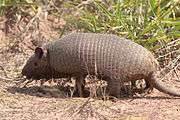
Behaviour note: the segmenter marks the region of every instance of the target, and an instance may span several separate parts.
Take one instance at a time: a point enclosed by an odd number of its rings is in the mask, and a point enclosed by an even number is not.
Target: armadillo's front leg
[[[74,76],[74,78],[76,82],[76,87],[78,90],[79,96],[82,97],[83,97],[83,93],[85,84],[84,76],[81,74]]]

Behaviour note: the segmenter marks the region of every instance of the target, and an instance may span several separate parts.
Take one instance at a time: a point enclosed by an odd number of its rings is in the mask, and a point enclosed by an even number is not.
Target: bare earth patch
[[[169,120],[178,120],[180,117],[180,98],[173,97],[163,94],[156,90],[151,94],[145,97],[137,96],[130,98],[126,98],[118,99],[114,102],[110,101],[106,101],[94,99],[83,98],[73,97],[75,98],[66,97],[66,93],[63,93],[64,96],[54,97],[39,90],[40,87],[34,86],[29,87],[25,88],[21,88],[17,87],[14,83],[3,81],[1,78],[0,85],[0,113],[1,119],[7,119],[5,120],[16,119],[31,119],[36,120],[45,119],[49,119],[53,120],[58,119],[108,119],[115,118],[120,119],[135,120],[147,120],[145,119],[153,120],[157,119],[162,120],[166,119]]]

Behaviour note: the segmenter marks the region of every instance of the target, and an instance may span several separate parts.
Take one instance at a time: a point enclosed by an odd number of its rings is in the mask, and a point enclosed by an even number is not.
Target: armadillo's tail
[[[164,85],[162,82],[157,80],[156,74],[157,73],[153,72],[149,75],[149,79],[148,79],[150,83],[151,87],[154,87],[160,91],[167,94],[175,96],[179,96],[180,98],[180,93],[173,90]]]

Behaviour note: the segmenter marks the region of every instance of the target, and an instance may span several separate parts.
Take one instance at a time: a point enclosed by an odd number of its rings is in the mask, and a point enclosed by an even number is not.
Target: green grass
[[[28,0],[24,0],[24,2],[12,2],[9,0],[1,0],[0,3],[0,17],[2,17],[4,12],[5,7],[10,6],[26,6],[24,5],[29,6],[31,6],[32,7],[34,11],[36,11],[34,7],[33,8],[34,5],[38,6],[43,4],[35,3],[29,3],[29,1]]]
[[[142,0],[113,0],[115,1],[108,0],[99,2],[95,0],[87,1],[77,0],[71,3],[63,2],[63,4],[71,8],[72,8],[81,13],[77,15],[79,16],[74,16],[74,18],[78,18],[78,20],[74,20],[65,16],[58,14],[58,10],[52,9],[46,12],[50,14],[61,17],[67,21],[77,25],[89,32],[96,33],[100,33],[104,34],[105,33],[114,34],[125,38],[130,39],[141,44],[150,50],[154,50],[158,48],[166,45],[176,40],[179,44],[180,32],[180,16],[176,16],[176,14],[180,13],[180,1],[178,4],[177,0],[150,0],[146,1]],[[26,8],[23,6],[30,6],[35,14],[37,11],[37,7],[44,5],[40,1],[37,3],[31,3],[27,0],[10,2],[10,0],[0,0],[0,14],[2,18],[4,11],[6,7],[11,6],[18,6]],[[14,45],[10,45],[18,40],[24,31],[21,31],[8,41],[10,43],[5,43],[1,41],[0,42],[10,47]],[[59,34],[59,38],[61,38],[65,31],[68,24],[66,24],[62,31]],[[47,38],[50,38],[46,35],[43,35]],[[88,4],[84,4],[85,1]]]
[[[93,5],[87,7],[99,8],[92,11],[86,11],[85,8],[80,8],[75,5],[64,2],[64,4],[75,9],[83,14],[82,16],[78,16],[81,21],[83,21],[83,24],[74,20],[65,17],[57,14],[56,15],[61,17],[70,22],[76,24],[81,27],[90,32],[97,33],[108,33],[115,34],[119,36],[127,38],[144,45],[147,49],[151,50],[155,50],[155,49],[166,45],[174,40],[178,39],[180,36],[180,17],[175,17],[176,13],[180,12],[179,9],[180,2],[172,0],[166,0],[168,1],[162,0],[161,2],[156,0],[151,0],[147,1],[141,0],[125,0],[120,2],[119,0],[115,2],[108,8],[106,8],[100,3],[95,0],[93,0]]]

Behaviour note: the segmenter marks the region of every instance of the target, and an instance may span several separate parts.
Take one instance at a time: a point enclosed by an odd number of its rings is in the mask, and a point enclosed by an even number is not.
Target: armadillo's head
[[[34,78],[32,79],[36,79],[47,78],[47,77],[50,73],[50,72],[49,68],[50,70],[48,59],[49,55],[48,57],[48,52],[47,50],[40,47],[37,47],[35,50],[34,56],[33,54],[28,60],[23,68],[22,73],[22,74],[26,76],[27,79]]]

